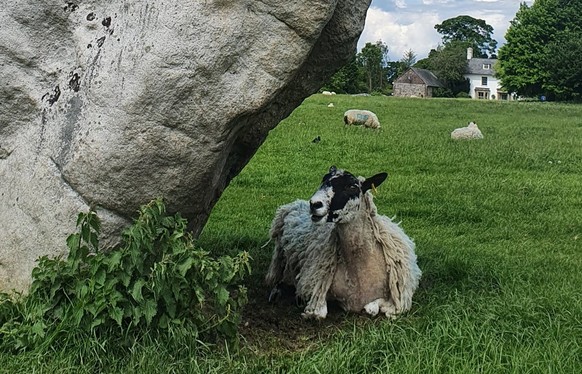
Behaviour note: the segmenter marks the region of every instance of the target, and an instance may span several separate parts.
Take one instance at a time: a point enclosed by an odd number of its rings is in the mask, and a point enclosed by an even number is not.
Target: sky
[[[388,47],[390,60],[400,60],[406,51],[412,49],[418,60],[427,57],[431,49],[436,48],[442,39],[442,35],[435,31],[434,26],[447,19],[456,17],[460,15],[468,15],[474,18],[483,20],[494,29],[493,37],[498,43],[498,48],[506,42],[504,36],[511,20],[515,17],[520,5],[524,0],[373,0],[368,11],[364,30],[358,42],[358,51],[368,42],[374,43],[379,40],[383,41]],[[534,0],[525,0],[525,4],[531,5]]]

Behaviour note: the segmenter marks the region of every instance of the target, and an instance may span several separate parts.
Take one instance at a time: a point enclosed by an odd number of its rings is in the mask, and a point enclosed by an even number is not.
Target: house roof
[[[494,66],[498,59],[475,58],[471,58],[473,59],[468,60],[467,69],[467,74],[488,75],[493,76],[495,73]],[[488,64],[490,67],[488,70],[483,67]]]
[[[429,70],[417,68],[412,67],[411,70],[415,72],[424,82],[428,87],[444,87],[444,86],[433,72]]]

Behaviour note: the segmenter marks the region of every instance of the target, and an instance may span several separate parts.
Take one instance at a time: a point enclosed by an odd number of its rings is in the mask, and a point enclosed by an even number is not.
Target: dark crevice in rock
[[[80,88],[80,78],[79,74],[75,72],[76,73],[71,73],[71,77],[68,84],[69,88],[75,92],[78,92]]]
[[[0,146],[0,160],[6,159],[11,155],[12,151],[9,151]]]
[[[46,93],[46,94],[42,96],[41,100],[46,100],[49,104],[51,106],[56,102],[57,102],[61,94],[60,88],[58,84],[53,90],[52,92]]]
[[[102,20],[102,25],[107,28],[111,25],[111,17],[107,17]]]
[[[78,5],[75,3],[71,2],[67,2],[63,9],[66,13],[66,11],[72,12],[76,11],[78,9]]]
[[[35,155],[35,162],[40,154],[45,140],[45,136],[47,121],[47,110],[45,107],[42,111],[41,118],[41,126],[39,134],[39,141]]]

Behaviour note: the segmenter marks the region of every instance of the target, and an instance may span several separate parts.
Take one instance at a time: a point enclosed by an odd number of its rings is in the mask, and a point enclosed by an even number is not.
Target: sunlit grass
[[[581,368],[582,306],[578,296],[582,257],[582,108],[578,106],[542,103],[486,102],[463,100],[412,100],[378,97],[367,98],[315,96],[309,99],[275,130],[253,160],[229,188],[218,205],[201,239],[208,246],[221,237],[227,249],[239,230],[249,230],[251,253],[255,259],[256,282],[261,281],[271,253],[258,248],[267,238],[270,221],[277,205],[311,196],[328,167],[333,164],[364,176],[387,170],[390,177],[380,188],[376,201],[381,213],[397,218],[416,241],[419,260],[424,276],[413,310],[409,315],[393,323],[378,321],[351,334],[347,332],[311,353],[281,353],[281,357],[302,357],[281,364],[285,371],[304,372],[317,367],[322,372],[366,372],[394,370],[400,372],[574,372]],[[380,131],[343,126],[342,113],[351,107],[375,111],[383,124]],[[456,142],[450,139],[450,131],[471,121],[477,122],[485,136],[482,141]],[[232,210],[246,218],[235,225],[227,218]],[[322,138],[316,145],[310,141],[317,136]]]

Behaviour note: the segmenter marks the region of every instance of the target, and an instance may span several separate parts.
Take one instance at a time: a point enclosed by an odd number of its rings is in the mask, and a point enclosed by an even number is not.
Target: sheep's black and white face
[[[310,208],[311,218],[313,222],[321,222],[325,216],[327,222],[350,222],[360,208],[360,204],[363,196],[372,186],[379,186],[387,177],[387,173],[381,173],[366,179],[356,177],[350,173],[332,166],[327,174],[323,178],[321,186],[310,199]]]

